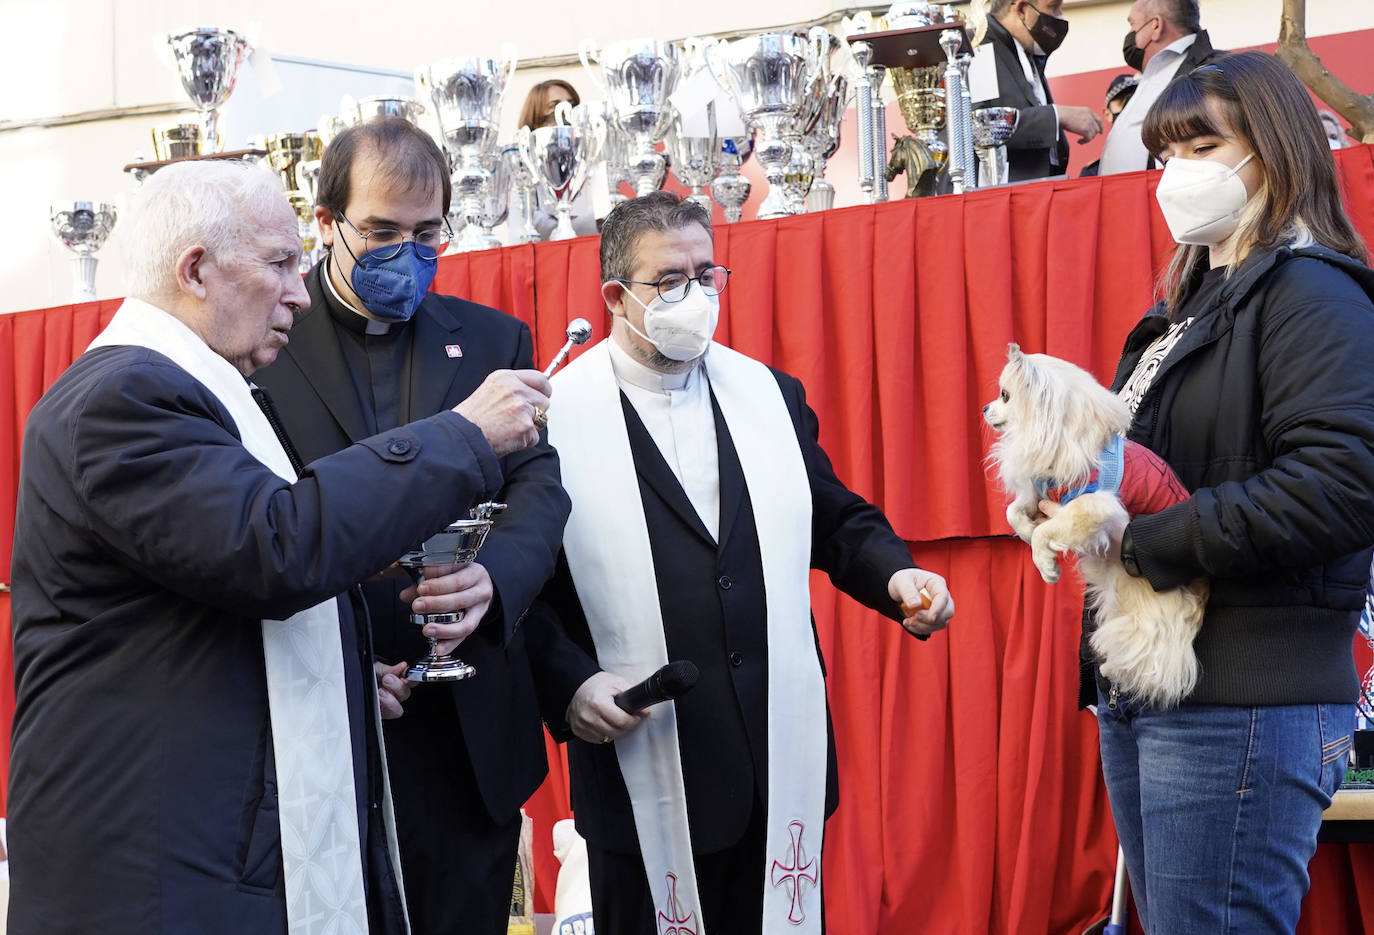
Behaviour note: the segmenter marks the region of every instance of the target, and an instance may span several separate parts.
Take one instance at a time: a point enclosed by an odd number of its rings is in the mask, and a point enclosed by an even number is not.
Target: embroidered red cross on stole
[[[686,911],[677,898],[677,876],[670,872],[665,875],[668,889],[664,910],[657,913],[657,921],[658,935],[699,935],[695,913]]]
[[[788,825],[791,841],[786,865],[778,860],[773,861],[770,873],[771,882],[774,887],[785,886],[792,902],[787,920],[796,926],[806,920],[802,906],[803,892],[802,885],[804,881],[815,887],[818,882],[818,870],[815,857],[806,862],[801,838],[804,833],[804,823],[792,820]]]

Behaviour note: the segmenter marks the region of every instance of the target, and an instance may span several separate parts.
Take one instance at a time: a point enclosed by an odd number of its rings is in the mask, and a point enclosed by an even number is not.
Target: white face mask
[[[635,327],[626,315],[624,321],[630,329],[650,343],[667,358],[677,361],[690,361],[704,354],[711,341],[718,322],[719,305],[718,296],[706,294],[698,281],[689,282],[687,295],[678,302],[668,303],[659,296],[646,305],[621,282],[624,292],[644,309],[644,332]]]
[[[1237,173],[1255,156],[1252,152],[1233,168],[1216,161],[1175,157],[1167,162],[1157,188],[1156,197],[1174,240],[1181,244],[1214,246],[1223,242],[1235,232],[1242,212],[1250,197]]]

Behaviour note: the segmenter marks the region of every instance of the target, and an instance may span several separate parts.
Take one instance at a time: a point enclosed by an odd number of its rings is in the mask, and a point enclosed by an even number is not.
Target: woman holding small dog
[[[1097,703],[1104,774],[1138,909],[1148,933],[1291,933],[1296,926],[1321,817],[1344,772],[1359,684],[1351,651],[1374,542],[1374,341],[1374,274],[1365,266],[1366,250],[1343,211],[1334,164],[1309,94],[1288,69],[1267,54],[1233,54],[1176,79],[1149,111],[1142,139],[1166,163],[1156,196],[1178,246],[1160,287],[1164,297],[1129,334],[1113,387],[1133,410],[1129,439],[1162,455],[1192,494],[1182,503],[1130,521],[1119,538],[1121,564],[1159,591],[1208,578],[1211,592],[1195,646],[1201,671],[1195,688],[1179,706],[1165,710],[1120,693],[1089,661],[1083,703]]]

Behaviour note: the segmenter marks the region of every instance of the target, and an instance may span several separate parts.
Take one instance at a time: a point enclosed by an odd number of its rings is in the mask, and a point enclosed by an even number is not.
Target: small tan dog
[[[1177,706],[1196,686],[1199,666],[1192,645],[1202,621],[1209,589],[1203,578],[1187,586],[1156,592],[1147,579],[1130,575],[1109,549],[1133,516],[1152,513],[1188,498],[1188,493],[1171,469],[1148,449],[1123,439],[1131,419],[1126,404],[1078,366],[1043,354],[1025,354],[1013,343],[1000,378],[1000,396],[982,408],[985,421],[1000,434],[988,457],[998,468],[1002,487],[1013,497],[1005,516],[1015,532],[1032,546],[1033,560],[1047,583],[1059,580],[1058,552],[1076,553],[1098,625],[1090,640],[1104,674],[1122,695],[1165,708]],[[1044,519],[1037,504],[1044,498],[1064,504],[1053,518]]]

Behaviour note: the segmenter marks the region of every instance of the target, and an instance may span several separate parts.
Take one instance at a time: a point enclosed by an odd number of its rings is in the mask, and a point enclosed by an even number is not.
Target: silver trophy
[[[491,186],[493,158],[496,154],[501,104],[517,63],[514,46],[506,44],[500,59],[481,56],[451,58],[417,69],[416,84],[433,103],[440,128],[453,165],[453,188],[466,223],[456,247],[462,251],[486,249],[492,245],[483,232],[482,221],[484,192]]]
[[[117,212],[114,205],[100,202],[70,201],[53,203],[50,207],[50,219],[53,232],[59,241],[76,254],[74,258],[75,270],[73,300],[78,302],[95,301],[95,277],[97,259],[94,255],[104,244],[117,220]]]
[[[741,165],[749,159],[753,151],[753,135],[752,130],[747,136],[724,139],[721,143],[720,166],[719,173],[710,187],[712,197],[722,208],[727,222],[736,223],[742,218],[742,207],[749,197],[752,186],[748,178],[741,174]]]
[[[574,107],[564,100],[555,109],[555,125],[537,128],[521,127],[517,140],[521,157],[537,181],[556,199],[558,222],[550,240],[570,239],[577,236],[572,224],[572,204],[583,188],[599,155],[605,132],[605,121],[585,104]]]
[[[709,214],[713,208],[711,198],[705,190],[715,179],[721,166],[721,143],[716,131],[715,110],[714,104],[708,104],[708,134],[704,136],[688,136],[681,132],[681,115],[674,110],[674,118],[669,127],[666,138],[667,151],[671,158],[673,173],[682,184],[692,189],[692,194],[688,198],[703,206]]]
[[[758,211],[759,218],[776,218],[796,213],[784,190],[790,172],[797,176],[791,139],[799,135],[797,124],[806,105],[805,96],[820,66],[821,47],[806,37],[790,32],[772,32],[709,45],[706,54],[708,65],[716,79],[730,94],[748,124],[760,131],[761,137],[755,144],[755,155],[765,170],[770,189]],[[801,180],[794,177],[792,182],[794,194]],[[804,183],[809,190],[809,177]]]
[[[502,247],[504,242],[495,234],[495,228],[505,222],[508,216],[512,181],[518,170],[520,162],[518,151],[515,147],[500,146],[496,152],[487,157],[487,166],[490,176],[481,193],[481,210],[479,218],[480,231],[486,249]]]
[[[512,143],[502,154],[510,159],[511,182],[518,194],[519,216],[520,221],[519,228],[512,236],[512,242],[518,244],[536,243],[542,239],[534,224],[534,215],[537,208],[537,181],[532,171],[521,156],[518,143]]]
[[[233,91],[238,71],[244,58],[251,50],[247,40],[241,33],[218,27],[200,27],[168,33],[168,39],[184,89],[200,112],[202,122],[201,147],[204,153],[213,154],[222,151],[218,130],[218,111]]]
[[[485,502],[473,508],[469,519],[458,520],[425,541],[420,548],[401,557],[397,563],[413,576],[417,585],[423,581],[427,570],[441,569],[473,562],[493,523],[493,514],[506,508],[503,503]],[[408,680],[419,682],[439,682],[465,679],[475,674],[475,668],[457,658],[437,653],[437,638],[429,637],[430,651],[425,657],[412,665],[405,676]],[[463,611],[453,613],[423,614],[412,613],[412,620],[416,625],[457,623],[463,619]]]
[[[600,87],[613,114],[611,121],[632,140],[626,166],[637,195],[642,196],[660,188],[667,176],[667,159],[654,148],[664,137],[675,112],[668,100],[676,88],[681,70],[682,49],[673,43],[652,38],[614,43],[598,53],[592,40],[584,40],[578,51],[582,64],[595,85]],[[601,63],[600,73],[592,67],[592,58]]]
[[[1006,144],[1014,133],[1019,120],[1019,110],[1011,107],[988,107],[972,111],[972,127],[973,143],[977,153],[978,172],[978,187],[982,188],[1008,184],[1009,166]]]
[[[608,195],[612,207],[627,200],[621,189],[622,183],[632,183],[628,165],[632,142],[629,136],[622,130],[614,119],[614,112],[609,102],[603,102],[603,117],[606,127],[604,145],[604,163]]]
[[[849,81],[844,75],[836,73],[831,75],[822,89],[822,106],[812,126],[803,139],[803,143],[814,163],[812,185],[806,203],[808,211],[828,210],[833,207],[835,194],[834,186],[823,178],[826,164],[838,149],[841,141],[841,129],[849,98]]]
[[[377,119],[392,117],[400,117],[418,125],[418,117],[425,112],[425,106],[411,98],[386,96],[371,96],[356,100],[346,94],[341,100],[340,109],[340,116],[349,125],[355,125]]]

